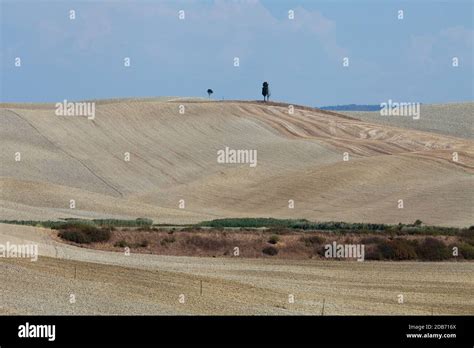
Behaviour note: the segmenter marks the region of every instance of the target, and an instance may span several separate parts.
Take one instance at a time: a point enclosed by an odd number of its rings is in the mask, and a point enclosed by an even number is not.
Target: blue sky
[[[144,96],[206,96],[206,89],[212,88],[216,99],[260,99],[261,83],[265,80],[270,83],[272,99],[314,106],[355,103],[362,104],[378,104],[387,100],[429,103],[473,101],[473,1],[415,1],[322,1],[258,0],[226,1],[16,1],[1,0],[1,100],[20,102],[56,102],[65,99],[70,100]],[[459,57],[459,67],[452,67],[452,57]],[[185,10],[185,20],[178,19],[178,10]],[[69,20],[69,10],[75,10],[76,20]],[[131,67],[124,67],[124,57],[130,57]],[[21,57],[21,67],[15,67],[15,57]],[[349,57],[349,67],[343,67],[343,57]],[[288,19],[288,10],[294,10],[295,19]],[[397,19],[399,9],[404,11],[404,20]],[[234,67],[234,57],[240,58],[240,67]]]

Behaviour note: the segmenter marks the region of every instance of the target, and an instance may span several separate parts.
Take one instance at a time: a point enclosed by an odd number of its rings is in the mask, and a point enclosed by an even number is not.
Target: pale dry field
[[[173,315],[177,314],[208,315],[224,314],[321,315],[324,301],[324,315],[402,314],[407,315],[474,314],[474,262],[399,262],[303,261],[260,259],[185,257],[117,253],[86,249],[60,243],[51,238],[52,231],[39,228],[0,224],[0,243],[37,243],[42,256],[35,262],[25,259],[0,259],[0,314],[77,314],[118,314]],[[398,295],[403,295],[403,304],[398,303]],[[294,296],[294,303],[289,303],[289,294]],[[75,296],[75,303],[70,303],[71,293]],[[179,303],[180,295],[184,295],[184,303]]]
[[[414,121],[413,117],[393,117],[381,116],[379,112],[353,112],[341,111],[342,113],[365,121],[389,125],[406,128],[432,132],[470,139],[474,139],[474,102],[467,102],[463,103],[429,104],[420,106],[420,118]]]
[[[0,104],[1,170],[0,219],[56,219],[66,217],[101,218],[107,217],[126,218],[148,217],[159,223],[192,223],[207,219],[230,217],[268,217],[382,223],[413,223],[417,218],[428,224],[455,226],[473,225],[473,169],[474,141],[469,139],[372,123],[314,109],[296,107],[294,115],[290,115],[286,104],[246,102],[217,102],[192,99],[163,98],[159,99],[128,99],[97,101],[95,119],[56,116],[53,104]],[[227,146],[234,149],[254,149],[258,151],[258,166],[252,169],[246,164],[217,164],[217,151]],[[452,152],[459,153],[459,162],[452,162]],[[69,209],[70,198],[76,200],[76,209]],[[288,209],[289,199],[295,200],[295,209]],[[404,200],[404,209],[397,209],[398,199]],[[15,152],[21,152],[21,162],[15,162]],[[130,163],[124,160],[125,151],[131,154]],[[178,203],[183,198],[186,207],[179,210]],[[185,108],[185,114],[178,113],[181,103]],[[349,154],[349,161],[343,161],[344,152]]]

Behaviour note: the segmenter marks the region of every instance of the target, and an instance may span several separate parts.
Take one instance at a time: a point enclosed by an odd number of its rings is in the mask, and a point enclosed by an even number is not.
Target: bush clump
[[[114,243],[114,247],[118,247],[123,248],[127,247],[132,248],[144,248],[148,246],[149,244],[148,240],[143,240],[139,243],[133,243],[131,244],[126,241],[122,239],[123,240],[117,241],[118,242]]]
[[[460,253],[463,257],[465,259],[474,259],[474,246],[466,243],[461,243],[458,248]]]
[[[474,232],[471,230],[472,226],[467,230],[463,231],[460,235],[461,235],[461,240],[466,243],[472,245],[470,246],[474,246]]]
[[[374,236],[369,236],[371,237],[366,237],[361,239],[360,243],[363,244],[378,244],[382,243],[385,239],[380,237]]]
[[[201,236],[197,235],[191,235],[193,236],[189,236],[186,240],[186,244],[195,246],[196,247],[203,250],[209,250],[213,251],[227,247],[229,242],[225,239],[217,239],[214,237]]]
[[[90,243],[90,239],[87,236],[87,235],[81,232],[73,231],[69,231],[65,230],[67,231],[62,231],[58,233],[58,236],[63,239],[72,242],[80,244],[83,244]]]
[[[273,256],[278,254],[278,252],[277,248],[276,248],[272,246],[268,246],[268,247],[263,248],[262,252],[267,255]]]
[[[448,247],[441,241],[437,239],[429,237],[425,239],[422,243],[419,244],[416,251],[420,258],[424,260],[436,261],[448,259],[452,256]]]
[[[302,237],[301,240],[302,241],[304,242],[306,247],[311,247],[319,245],[325,242],[325,240],[323,237],[317,236],[311,236],[307,237]]]
[[[417,219],[414,223],[415,226],[421,226],[423,223],[421,220]]]
[[[415,248],[416,243],[401,239],[397,239],[390,241],[384,241],[378,244],[377,250],[369,257],[376,259],[380,256],[382,259],[395,260],[405,260],[416,259],[418,255]]]
[[[91,243],[108,241],[111,236],[110,230],[106,229],[100,229],[93,225],[89,223],[79,222],[69,222],[63,226],[58,234],[59,237],[65,240],[73,242],[80,244],[89,244]]]
[[[268,243],[272,244],[276,244],[278,243],[280,239],[279,236],[275,235],[273,235],[268,239]]]
[[[125,240],[121,240],[117,242],[113,245],[116,247],[124,248],[129,246],[127,242]]]
[[[167,245],[175,242],[176,240],[174,236],[168,236],[164,238],[160,241],[160,245],[163,246],[167,246]]]

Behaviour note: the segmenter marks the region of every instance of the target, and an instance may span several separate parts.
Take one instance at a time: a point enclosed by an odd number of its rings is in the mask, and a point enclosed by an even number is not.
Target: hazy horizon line
[[[5,104],[54,104],[65,101],[78,102],[99,101],[140,100],[162,98],[202,99],[202,101],[208,101],[219,102],[223,101],[248,102],[264,102],[260,99],[236,99],[210,98],[202,96],[189,96],[161,95],[154,96],[122,96],[99,98],[72,99],[64,98],[60,98],[50,101],[10,101],[0,100],[0,105]],[[321,105],[313,104],[309,104],[293,103],[289,101],[279,99],[275,99],[268,102],[283,103],[313,107],[345,106],[350,105],[355,105],[359,106],[364,105],[379,105],[384,102],[386,102],[386,100],[379,102],[358,102],[356,103],[352,102],[332,104],[325,104]],[[461,104],[474,103],[474,99],[470,100],[444,101],[429,102],[427,103],[416,101],[421,105],[431,105],[454,104]],[[410,102],[406,100],[390,99],[395,102]]]

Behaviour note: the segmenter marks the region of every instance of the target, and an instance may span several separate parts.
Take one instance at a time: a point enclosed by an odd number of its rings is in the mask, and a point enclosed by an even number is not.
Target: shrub
[[[100,229],[96,232],[90,232],[90,239],[92,243],[97,242],[104,242],[109,240],[111,236],[111,234],[110,230],[106,229]]]
[[[307,247],[311,247],[315,245],[319,245],[323,243],[324,243],[325,239],[322,237],[314,235],[315,236],[303,237],[302,236],[301,241],[303,241]]]
[[[148,240],[142,240],[141,244],[140,242],[140,247],[143,247],[144,248],[148,246],[149,244]]]
[[[97,242],[101,242],[109,240],[111,236],[111,232],[107,229],[100,229],[89,223],[77,222],[68,222],[63,226],[58,234],[59,238],[81,244],[87,244]]]
[[[418,256],[416,252],[415,247],[417,244],[417,242],[411,242],[407,240],[399,239],[395,239],[397,240],[392,241],[392,243],[394,251],[394,258],[397,260],[405,260],[416,259]]]
[[[415,243],[405,240],[400,239],[396,239],[392,241],[384,241],[378,245],[377,249],[370,257],[374,259],[379,256],[384,259],[395,260],[408,260],[417,258],[417,253],[415,249]]]
[[[176,240],[174,236],[170,236],[172,237],[166,237],[161,240],[160,243],[161,246],[166,246],[171,243],[174,243]]]
[[[69,221],[65,223],[60,227],[60,230],[79,230],[83,231],[98,230],[98,228],[94,223],[87,221]]]
[[[116,247],[124,248],[128,246],[128,244],[125,240],[121,240],[117,242],[113,245]]]
[[[58,233],[58,236],[63,239],[72,242],[81,244],[90,243],[90,240],[88,236],[84,233],[76,231],[69,231],[65,230],[67,231],[62,231]]]
[[[316,244],[314,245],[313,246],[313,255],[318,255],[322,257],[326,257],[325,256],[326,249],[324,245]]]
[[[417,252],[420,257],[424,260],[430,260],[434,261],[447,259],[451,257],[452,255],[450,252],[448,247],[441,241],[437,239],[433,238],[426,238],[417,248]]]
[[[370,248],[368,248],[365,252],[365,259],[368,260],[383,260],[384,257],[383,256],[378,246]]]
[[[471,230],[471,227],[469,230],[465,230],[460,234],[461,238],[462,241],[466,243],[472,245],[470,246],[474,246],[474,234]]]
[[[196,235],[192,235],[186,239],[186,243],[197,247],[204,250],[216,250],[227,246],[229,241],[221,239],[216,239],[216,237],[207,237]]]
[[[361,239],[360,242],[362,244],[379,244],[383,242],[384,240],[385,239],[380,237],[374,236],[369,236],[371,237],[366,237]]]
[[[395,255],[392,244],[388,241],[383,241],[382,243],[378,245],[377,251],[381,258],[382,259],[393,259]]]
[[[277,244],[280,239],[279,236],[275,235],[273,235],[269,238],[268,243],[273,244]]]
[[[474,259],[474,246],[466,243],[463,243],[459,245],[459,251],[462,256],[466,259]]]
[[[269,246],[264,248],[263,248],[262,252],[267,255],[273,256],[278,254],[278,250],[274,247],[273,246]]]

